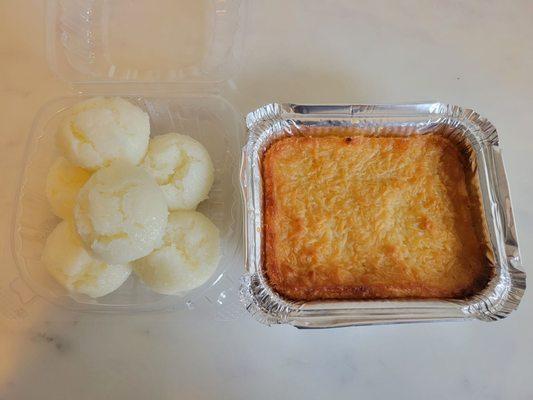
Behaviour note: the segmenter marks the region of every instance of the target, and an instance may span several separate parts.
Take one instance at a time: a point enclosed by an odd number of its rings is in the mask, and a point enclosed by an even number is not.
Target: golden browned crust
[[[472,191],[466,186],[470,179],[466,159],[451,141],[437,134],[404,137],[364,136],[346,128],[335,128],[333,136],[290,136],[276,141],[266,151],[263,158],[264,206],[264,240],[265,272],[273,288],[283,296],[295,300],[415,298],[462,298],[477,292],[487,284],[489,269],[486,260],[486,239],[478,236],[481,231],[474,224],[480,218],[479,199],[472,199]]]

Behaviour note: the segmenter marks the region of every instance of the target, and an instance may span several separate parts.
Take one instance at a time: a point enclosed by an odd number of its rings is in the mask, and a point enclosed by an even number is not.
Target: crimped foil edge
[[[318,309],[307,310],[306,305],[284,300],[275,293],[261,277],[261,271],[254,270],[247,259],[248,274],[242,279],[241,300],[257,320],[266,324],[279,323],[290,323],[299,327],[321,327],[453,319],[478,319],[488,321],[504,318],[518,306],[526,287],[525,274],[520,268],[521,262],[505,173],[498,145],[498,137],[496,129],[488,120],[472,110],[442,103],[431,103],[388,105],[340,105],[322,106],[272,103],[249,114],[246,119],[249,135],[249,140],[243,152],[243,167],[258,149],[255,142],[262,134],[290,130],[292,125],[297,126],[308,118],[318,117],[331,122],[356,120],[361,118],[388,117],[408,118],[415,116],[431,116],[435,119],[431,125],[444,124],[465,126],[476,151],[481,158],[489,183],[498,186],[491,189],[491,193],[484,193],[483,200],[485,213],[488,209],[485,203],[490,196],[503,196],[499,204],[492,204],[506,209],[494,211],[498,228],[503,230],[503,243],[498,240],[499,250],[499,267],[505,270],[499,271],[498,280],[493,279],[485,290],[467,300],[387,301],[355,302],[358,306],[336,310],[333,314],[330,308],[317,317]],[[242,187],[248,218],[254,218],[253,199],[256,194]],[[248,162],[243,174],[249,174],[248,189],[254,189],[250,178],[253,174],[253,162]],[[246,241],[254,238],[246,234]],[[254,235],[259,227],[254,226]],[[250,243],[246,243],[247,251]],[[503,221],[498,220],[503,216]]]

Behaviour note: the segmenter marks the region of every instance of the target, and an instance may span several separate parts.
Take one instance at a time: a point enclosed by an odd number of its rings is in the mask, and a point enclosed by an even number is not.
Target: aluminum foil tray
[[[248,311],[258,320],[266,324],[289,324],[302,328],[323,328],[356,325],[470,319],[489,321],[504,318],[518,306],[526,287],[525,273],[522,267],[508,187],[496,129],[490,122],[472,110],[442,103],[371,105],[325,105],[269,104],[247,115],[248,140],[242,152],[241,183],[244,200],[246,271],[241,283],[241,299]],[[473,168],[479,178],[479,189],[487,234],[491,249],[492,278],[482,291],[466,299],[376,300],[338,300],[299,302],[285,299],[272,289],[263,270],[263,194],[261,170],[262,155],[273,141],[283,136],[295,134],[302,128],[309,126],[350,126],[364,129],[365,133],[379,135],[384,129],[399,135],[412,135],[438,132],[445,135],[467,151]]]

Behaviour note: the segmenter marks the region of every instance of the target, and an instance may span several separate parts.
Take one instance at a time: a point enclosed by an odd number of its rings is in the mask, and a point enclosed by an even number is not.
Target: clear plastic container
[[[13,224],[12,251],[20,276],[0,286],[0,316],[14,319],[26,316],[24,308],[38,298],[75,310],[106,312],[130,312],[186,308],[194,309],[199,302],[208,303],[238,302],[237,293],[242,263],[242,215],[238,171],[244,135],[241,116],[219,93],[221,84],[231,76],[238,64],[240,45],[243,33],[243,5],[240,0],[139,1],[125,0],[97,1],[49,0],[47,4],[47,54],[51,68],[62,78],[73,84],[73,96],[54,100],[45,105],[36,117],[28,140]],[[58,124],[70,106],[92,95],[124,96],[149,113],[152,136],[173,131],[190,135],[204,144],[212,157],[215,167],[215,181],[208,200],[198,207],[221,229],[222,255],[217,271],[205,285],[182,296],[165,296],[153,292],[132,275],[121,288],[109,295],[96,299],[68,293],[49,276],[40,259],[46,237],[59,221],[52,213],[45,196],[45,179],[49,167],[58,154],[54,138]],[[142,25],[131,25],[132,20]]]

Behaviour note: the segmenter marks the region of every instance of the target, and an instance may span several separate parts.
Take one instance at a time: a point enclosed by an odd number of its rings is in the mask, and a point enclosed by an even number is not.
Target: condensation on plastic
[[[302,328],[322,328],[355,325],[469,319],[488,321],[504,318],[518,306],[526,287],[525,273],[522,267],[508,187],[496,130],[490,122],[472,110],[441,103],[378,105],[319,105],[269,104],[249,114],[246,119],[249,134],[247,143],[243,149],[241,167],[241,186],[244,198],[245,244],[245,262],[247,271],[241,282],[241,300],[249,312],[259,321],[266,324],[289,324]],[[485,219],[493,254],[494,274],[487,287],[470,298],[448,300],[326,301],[298,302],[284,299],[270,287],[262,267],[263,237],[262,233],[263,205],[261,162],[263,152],[274,139],[290,134],[304,126],[352,126],[365,129],[369,134],[379,134],[381,128],[393,129],[399,135],[423,134],[429,132],[441,132],[468,150],[478,176]]]
[[[239,316],[242,309],[238,298],[239,279],[242,273],[242,215],[238,181],[238,166],[243,134],[242,117],[219,93],[221,83],[232,75],[239,63],[245,4],[240,0],[164,0],[156,4],[142,0],[48,0],[46,28],[47,56],[51,69],[73,85],[74,90],[89,95],[122,95],[149,113],[152,135],[174,131],[190,135],[205,145],[215,164],[215,181],[209,199],[198,207],[221,229],[222,255],[217,271],[204,286],[179,296],[165,296],[152,292],[132,276],[120,289],[110,295],[97,299],[67,293],[49,277],[40,261],[40,253],[47,235],[59,220],[52,215],[44,194],[44,186],[47,170],[58,153],[53,142],[57,125],[70,106],[87,97],[74,96],[54,100],[43,106],[35,119],[28,139],[12,227],[12,242],[13,268],[5,268],[5,276],[0,284],[0,319],[17,326],[49,306],[58,305],[64,313],[83,311],[102,313],[123,313],[185,309],[206,311],[216,319],[231,320]],[[135,14],[142,14],[144,18],[135,18],[143,26],[132,26],[130,22]]]

